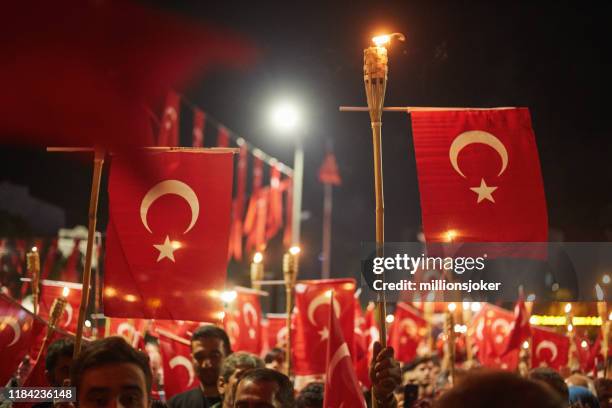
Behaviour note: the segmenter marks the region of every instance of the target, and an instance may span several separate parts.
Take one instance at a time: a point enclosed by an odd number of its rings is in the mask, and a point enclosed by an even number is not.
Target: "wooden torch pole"
[[[82,295],[78,318],[78,322],[75,339],[74,352],[73,356],[76,359],[80,351],[82,340],[84,323],[85,321],[91,284],[91,269],[97,217],[98,202],[102,170],[104,162],[105,151],[100,148],[95,148],[94,153],[94,164],[88,216],[88,235],[83,278]]]

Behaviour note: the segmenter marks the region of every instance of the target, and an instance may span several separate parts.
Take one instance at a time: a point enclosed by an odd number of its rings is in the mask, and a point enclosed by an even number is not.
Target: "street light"
[[[282,101],[272,108],[270,117],[273,127],[278,131],[285,134],[291,134],[295,140],[294,162],[293,175],[292,220],[292,245],[299,245],[300,241],[300,223],[301,213],[302,193],[304,158],[303,145],[300,135],[304,132],[299,130],[299,126],[302,122],[302,118],[300,110],[295,103],[288,101]]]

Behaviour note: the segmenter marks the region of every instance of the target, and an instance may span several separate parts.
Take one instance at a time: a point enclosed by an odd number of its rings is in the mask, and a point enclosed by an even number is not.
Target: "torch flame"
[[[253,257],[253,262],[256,263],[261,263],[263,259],[263,254],[260,252],[256,252],[254,256]]]
[[[396,38],[401,41],[405,41],[405,37],[403,34],[399,33],[394,33],[390,34],[386,34],[377,36],[372,38],[372,40],[377,47],[381,47],[386,45],[389,44],[392,38]]]
[[[70,289],[68,287],[64,287],[62,291],[62,297],[67,298],[70,292]]]
[[[598,301],[603,301],[604,299],[604,294],[602,289],[600,285],[598,284],[595,285],[596,296]]]

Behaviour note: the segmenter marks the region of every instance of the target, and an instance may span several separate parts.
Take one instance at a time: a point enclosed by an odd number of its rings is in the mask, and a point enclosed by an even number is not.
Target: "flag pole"
[[[333,203],[332,194],[332,183],[324,183],[324,207],[323,230],[323,252],[322,279],[330,279],[331,243],[331,230],[332,208]]]
[[[27,261],[27,268],[32,281],[33,310],[34,315],[38,315],[39,309],[40,275],[40,259],[38,249],[37,247],[33,247],[31,251],[27,253],[26,257]]]
[[[88,234],[83,281],[81,302],[79,310],[73,357],[77,359],[81,347],[84,325],[88,303],[91,284],[91,269],[97,217],[98,202],[101,178],[105,154],[105,150],[101,148],[94,148],[94,165],[92,179],[92,185],[90,197],[88,216]]]
[[[287,334],[285,362],[286,366],[286,373],[289,378],[291,374],[292,349],[291,345],[292,341],[291,328],[291,319],[293,304],[293,300],[294,290],[297,278],[299,266],[299,257],[300,249],[298,246],[294,246],[289,249],[289,251],[283,255],[283,272],[286,291],[286,326]]]

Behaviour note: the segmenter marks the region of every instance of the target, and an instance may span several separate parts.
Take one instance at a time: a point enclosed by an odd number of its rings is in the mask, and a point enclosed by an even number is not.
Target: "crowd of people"
[[[222,328],[209,325],[197,328],[191,339],[192,364],[199,383],[197,387],[173,396],[166,400],[158,385],[156,361],[147,352],[135,349],[121,337],[107,337],[84,345],[77,359],[72,359],[74,343],[68,339],[57,340],[49,345],[45,360],[46,374],[50,385],[58,387],[69,384],[76,387],[76,407],[114,407],[135,408],[141,407],[172,408],[246,408],[250,407],[265,408],[322,408],[324,404],[325,383],[312,381],[296,391],[291,379],[285,375],[284,353],[282,349],[271,349],[263,359],[251,353],[240,351],[233,352],[228,335]],[[398,407],[437,408],[469,407],[584,408],[612,408],[612,380],[603,378],[593,379],[577,371],[564,379],[556,370],[545,367],[532,368],[525,377],[509,372],[488,370],[475,367],[469,370],[457,369],[452,381],[436,356],[421,356],[402,366],[395,360],[392,347],[385,348],[375,342],[373,362],[370,367],[371,389],[378,408]],[[53,408],[53,402],[43,402],[32,408]],[[364,391],[368,406],[372,399],[371,391]],[[56,408],[67,408],[73,403],[59,403]]]

